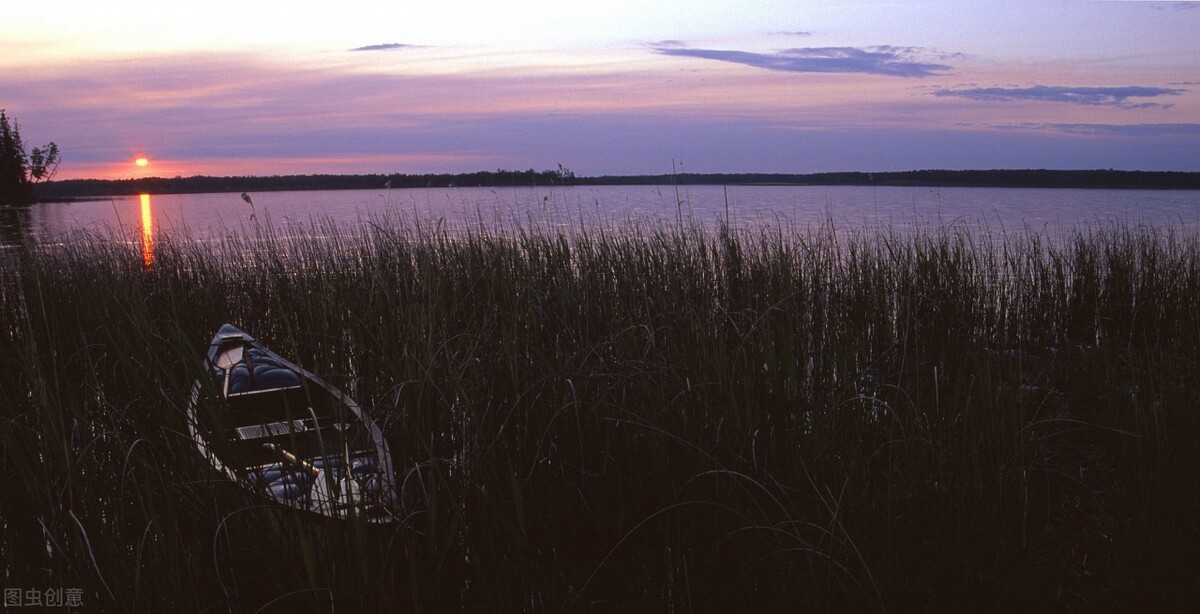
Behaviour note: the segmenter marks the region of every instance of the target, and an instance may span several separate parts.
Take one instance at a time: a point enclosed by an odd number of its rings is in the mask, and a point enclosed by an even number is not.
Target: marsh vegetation
[[[709,611],[1124,610],[1200,604],[1200,513],[1200,238],[1168,229],[1104,226],[1057,236],[950,225],[891,230],[761,228],[735,231],[663,224],[542,232],[535,228],[461,228],[394,222],[357,226],[319,225],[305,238],[262,233],[208,243],[156,237],[152,262],[121,237],[81,235],[60,244],[7,249],[0,257],[0,576],[5,587],[80,586],[85,606],[114,610],[351,611]],[[395,456],[402,495],[402,522],[383,527],[314,519],[263,505],[214,475],[185,437],[184,404],[209,337],[228,320],[350,393],[381,423]]]

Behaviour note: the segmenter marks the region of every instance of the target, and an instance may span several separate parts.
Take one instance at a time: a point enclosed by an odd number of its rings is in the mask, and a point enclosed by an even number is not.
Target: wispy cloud
[[[384,44],[380,44],[368,45],[354,48],[347,50],[353,52],[382,51],[388,51],[406,49],[417,47],[414,45],[399,43],[386,43]]]
[[[1200,137],[1200,123],[1153,123],[1119,124],[1069,123],[1020,123],[997,125],[993,127],[1004,130],[1019,131],[1049,131],[1075,135],[1112,137],[1110,136],[1150,138],[1173,137]]]
[[[1148,102],[1132,102],[1133,98],[1148,98],[1180,95],[1185,89],[1138,86],[1108,87],[1081,87],[1036,85],[1029,87],[982,87],[944,88],[933,90],[932,95],[940,97],[958,97],[979,101],[999,102],[1028,101],[1058,102],[1089,106],[1108,106],[1126,109],[1160,109],[1171,108],[1171,104]]]
[[[905,77],[925,77],[943,74],[952,68],[948,65],[919,60],[918,56],[927,52],[922,49],[909,47],[879,46],[861,48],[855,47],[817,47],[784,49],[773,53],[759,53],[743,51],[693,48],[684,46],[660,44],[653,49],[662,55],[707,59],[740,64],[769,70],[804,73],[859,73]]]

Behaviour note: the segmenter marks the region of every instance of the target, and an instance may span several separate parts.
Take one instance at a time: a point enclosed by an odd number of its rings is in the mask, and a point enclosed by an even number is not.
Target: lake
[[[561,230],[584,227],[672,223],[682,220],[712,227],[725,220],[738,229],[780,225],[804,229],[832,223],[841,228],[857,229],[885,226],[902,229],[914,225],[965,224],[999,231],[1029,228],[1052,235],[1064,231],[1113,223],[1177,228],[1193,233],[1200,225],[1200,191],[832,186],[587,186],[571,187],[456,188],[330,191],[263,192],[252,194],[253,206],[234,193],[142,195],[84,202],[40,204],[19,218],[9,215],[0,220],[0,238],[10,245],[25,233],[42,242],[80,231],[149,237],[167,235],[201,239],[253,231],[258,222],[289,233],[310,233],[314,221],[353,225],[381,220],[440,224],[452,230],[473,227]]]

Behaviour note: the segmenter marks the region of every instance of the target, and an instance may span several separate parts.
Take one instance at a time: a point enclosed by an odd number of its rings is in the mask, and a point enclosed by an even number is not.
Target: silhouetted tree
[[[23,205],[35,201],[34,186],[40,182],[49,180],[55,174],[59,161],[59,153],[57,145],[51,142],[43,147],[34,148],[26,154],[18,126],[10,121],[4,109],[0,109],[0,206]]]

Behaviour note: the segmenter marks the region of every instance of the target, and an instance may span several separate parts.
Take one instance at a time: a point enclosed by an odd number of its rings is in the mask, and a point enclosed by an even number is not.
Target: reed
[[[302,237],[262,229],[205,243],[159,236],[152,267],[123,236],[80,235],[56,245],[15,247],[0,255],[0,475],[0,575],[6,588],[80,587],[84,606],[113,610],[683,610],[1092,610],[1199,605],[1200,411],[1200,239],[1184,230],[1102,226],[1059,236],[954,225],[885,229],[703,228],[686,224],[632,223],[561,230],[485,222],[453,228],[413,220],[373,220],[354,227],[316,221]],[[350,393],[381,422],[397,460],[404,521],[387,527],[318,520],[261,505],[212,473],[185,437],[184,404],[206,342],[223,321],[231,321]]]

